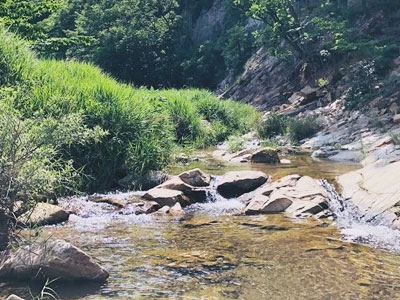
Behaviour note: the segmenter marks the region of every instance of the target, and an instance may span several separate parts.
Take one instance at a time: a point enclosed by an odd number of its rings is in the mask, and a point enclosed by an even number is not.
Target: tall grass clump
[[[149,171],[161,169],[170,163],[177,146],[203,147],[225,140],[229,135],[244,133],[252,129],[259,116],[255,109],[247,105],[229,101],[222,101],[209,92],[194,89],[182,90],[159,90],[140,88],[134,88],[130,85],[119,83],[96,67],[90,64],[71,61],[38,60],[23,43],[13,35],[2,29],[0,35],[0,60],[2,76],[0,83],[0,93],[13,93],[18,101],[14,101],[14,106],[24,118],[43,116],[58,119],[69,114],[80,114],[87,129],[100,128],[106,133],[100,141],[85,143],[74,143],[64,146],[63,155],[65,160],[72,161],[74,168],[81,170],[85,175],[82,188],[87,191],[96,191],[109,189],[117,186],[120,179],[130,177],[132,182],[143,176]]]
[[[0,23],[0,86],[6,86],[15,85],[19,83],[28,81],[33,68],[34,61],[33,56],[25,42],[8,33],[4,27]]]
[[[108,136],[100,143],[89,145],[85,147],[71,147],[71,153],[77,166],[83,167],[86,174],[91,175],[90,185],[86,188],[93,190],[115,186],[117,180],[129,175],[133,178],[137,178],[143,175],[148,171],[162,168],[170,162],[173,147],[172,124],[170,115],[152,103],[136,97],[134,90],[128,85],[119,84],[92,65],[73,62],[64,62],[52,61],[41,61],[34,75],[37,83],[32,89],[32,95],[27,102],[20,108],[29,114],[39,111],[43,113],[59,116],[70,112],[82,112],[85,116],[86,123],[90,126],[99,126],[108,132]]]

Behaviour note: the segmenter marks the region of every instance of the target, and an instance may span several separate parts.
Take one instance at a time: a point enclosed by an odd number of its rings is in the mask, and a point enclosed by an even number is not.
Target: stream
[[[45,227],[42,236],[64,239],[83,249],[111,273],[108,282],[101,286],[81,284],[55,286],[61,299],[99,300],[108,299],[250,299],[325,299],[400,299],[400,241],[398,233],[390,230],[382,224],[370,224],[355,216],[353,208],[345,207],[340,198],[332,192],[332,209],[338,217],[335,225],[332,221],[304,220],[293,220],[283,215],[245,216],[235,215],[245,206],[236,199],[227,200],[217,196],[210,202],[188,206],[183,217],[140,215],[117,212],[107,204],[87,202],[85,197],[75,198],[60,201],[71,201],[82,208],[80,216],[71,215],[69,222],[62,226]],[[217,175],[233,170],[251,169],[261,170],[277,179],[293,173],[332,180],[336,176],[355,169],[360,166],[323,161],[316,162],[307,156],[290,157],[292,164],[275,166],[263,164],[229,164],[225,162],[209,160],[174,167],[169,170],[176,174],[182,171],[198,167],[206,172]],[[375,239],[362,233],[364,229],[370,233],[377,229]],[[19,290],[27,287],[8,287],[6,292]],[[118,197],[125,198],[133,197],[129,192]],[[376,240],[381,235],[385,238]]]

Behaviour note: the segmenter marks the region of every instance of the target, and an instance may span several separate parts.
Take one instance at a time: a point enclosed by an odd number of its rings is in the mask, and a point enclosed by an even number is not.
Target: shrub
[[[89,142],[98,142],[106,133],[98,128],[90,129],[84,125],[82,116],[78,114],[70,114],[58,118],[39,116],[26,119],[8,103],[10,99],[2,97],[0,101],[0,224],[0,250],[4,250],[8,243],[8,232],[14,204],[18,200],[22,200],[25,206],[32,206],[40,199],[48,199],[67,194],[76,192],[80,173],[73,165],[73,160],[64,159],[63,151],[72,144],[78,144],[83,145]]]
[[[316,133],[319,129],[319,126],[315,118],[310,117],[303,119],[298,119],[292,118],[282,115],[275,114],[271,114],[264,121],[260,122],[257,128],[258,135],[259,137],[268,141],[272,138],[281,135],[281,136],[286,135],[294,142],[298,142],[301,140],[309,137]]]
[[[257,131],[260,138],[265,139],[269,139],[272,137],[286,134],[287,130],[288,122],[289,118],[283,115],[280,115],[272,113],[272,114],[268,116],[265,120],[259,123],[257,127]]]
[[[228,150],[229,153],[234,153],[240,151],[244,149],[244,142],[242,138],[238,136],[231,136],[228,140],[227,142]]]
[[[318,132],[319,128],[319,126],[315,118],[309,117],[308,118],[302,119],[296,119],[292,118],[288,123],[288,130],[287,128],[288,135],[291,140],[295,142],[298,142],[313,135]]]
[[[400,134],[396,133],[390,133],[390,136],[394,145],[400,145]]]
[[[365,105],[372,99],[376,92],[374,88],[376,80],[376,76],[375,63],[373,62],[363,61],[358,63],[353,74],[352,74],[351,78],[352,85],[348,92],[345,105],[347,109],[355,109]]]

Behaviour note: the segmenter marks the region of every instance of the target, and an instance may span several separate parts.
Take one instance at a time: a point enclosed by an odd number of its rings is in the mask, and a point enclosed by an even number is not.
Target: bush
[[[244,149],[244,142],[242,138],[238,136],[231,136],[228,140],[227,142],[228,150],[229,153],[234,153],[240,151]]]
[[[73,165],[73,161],[64,158],[63,150],[72,144],[78,144],[83,145],[89,142],[98,142],[106,133],[98,128],[90,129],[84,125],[82,116],[78,114],[70,114],[58,118],[38,116],[27,119],[22,117],[20,113],[13,108],[9,98],[1,97],[0,102],[0,225],[0,250],[4,250],[8,243],[8,233],[10,221],[13,217],[13,210],[15,202],[21,200],[28,207],[34,205],[36,201],[43,199],[51,199],[59,196],[76,192],[81,173]]]
[[[281,135],[285,135],[287,131],[288,124],[289,118],[283,115],[279,115],[273,113],[267,117],[267,119],[259,123],[257,127],[257,131],[260,138],[265,139],[269,139],[275,136]]]
[[[313,135],[319,130],[319,126],[315,118],[310,117],[303,119],[297,119],[288,117],[284,115],[270,114],[267,119],[259,123],[257,127],[258,136],[263,139],[268,140],[277,136],[281,136],[286,135],[294,142],[298,142]]]
[[[348,92],[345,105],[348,110],[359,108],[364,106],[373,98],[376,93],[374,87],[377,79],[375,73],[376,73],[374,61],[363,61],[356,64],[355,70],[350,79],[352,83],[352,85]]]
[[[308,138],[312,136],[319,131],[319,126],[315,118],[309,117],[308,118],[302,119],[291,119],[289,123],[288,121],[288,126],[287,130],[289,138],[294,142],[298,142],[306,138]]]

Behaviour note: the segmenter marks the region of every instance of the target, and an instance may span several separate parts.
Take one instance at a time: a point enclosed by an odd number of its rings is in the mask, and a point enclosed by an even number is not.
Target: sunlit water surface
[[[244,207],[240,201],[220,199],[216,202],[200,204],[187,208],[185,216],[180,218],[126,215],[104,212],[111,209],[104,204],[88,204],[88,217],[73,216],[65,226],[49,227],[44,230],[43,235],[67,240],[86,251],[111,273],[107,283],[101,286],[82,284],[56,286],[61,299],[101,300],[106,299],[254,299],[294,300],[299,299],[400,299],[400,256],[394,252],[386,251],[370,246],[344,241],[341,232],[328,221],[324,222],[314,220],[294,221],[282,215],[268,216],[238,216],[234,215]],[[310,163],[306,157],[299,157],[292,160],[293,164],[284,168],[265,165],[239,165],[231,166],[221,163],[207,167],[200,164],[176,168],[174,173],[197,165],[211,173],[223,173],[232,169],[261,169],[277,178],[293,173],[332,178],[357,167],[326,162]]]

